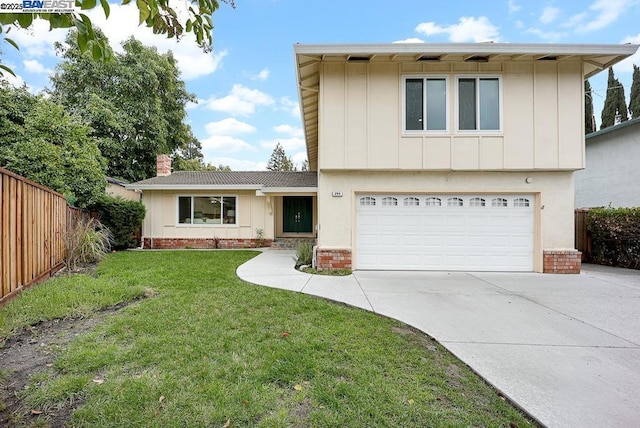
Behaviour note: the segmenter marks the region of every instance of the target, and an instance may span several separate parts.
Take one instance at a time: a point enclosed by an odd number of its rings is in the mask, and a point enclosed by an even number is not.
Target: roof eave
[[[640,45],[634,44],[564,44],[542,43],[535,44],[509,43],[389,43],[385,44],[294,44],[294,55],[352,55],[397,54],[441,53],[454,54],[458,53],[493,54],[580,55],[633,55]]]
[[[258,185],[254,184],[250,185],[226,185],[204,184],[130,184],[125,187],[131,190],[135,189],[142,190],[252,190],[261,189],[263,185]]]

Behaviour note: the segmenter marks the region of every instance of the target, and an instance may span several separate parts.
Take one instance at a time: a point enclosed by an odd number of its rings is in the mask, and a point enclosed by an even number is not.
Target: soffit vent
[[[465,59],[466,62],[488,62],[489,60],[490,59],[486,56],[484,56],[474,55],[470,57]]]
[[[420,61],[440,61],[440,56],[426,55],[422,55],[415,60]]]
[[[370,60],[370,56],[363,56],[351,55],[348,57],[348,61],[351,62],[369,62]]]

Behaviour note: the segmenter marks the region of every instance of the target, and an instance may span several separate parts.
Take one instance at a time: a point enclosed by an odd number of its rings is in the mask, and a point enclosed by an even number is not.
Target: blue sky
[[[235,9],[223,3],[214,15],[214,52],[205,55],[188,36],[178,43],[153,34],[146,28],[137,27],[137,11],[133,5],[126,6],[112,5],[111,17],[105,21],[102,11],[98,9],[89,14],[94,22],[103,29],[116,49],[123,40],[133,35],[147,45],[155,45],[161,52],[171,49],[176,57],[188,90],[196,94],[199,103],[188,106],[188,121],[203,145],[204,161],[231,166],[233,170],[263,170],[275,145],[278,141],[298,164],[305,158],[304,142],[298,105],[292,45],[297,43],[383,43],[403,41],[418,42],[467,42],[556,43],[640,43],[640,0],[544,0],[454,1],[400,0],[396,1],[326,0],[319,2],[300,0],[237,0]],[[6,43],[1,46],[3,63],[12,66],[18,77],[10,80],[16,85],[26,83],[35,94],[49,85],[49,75],[59,61],[52,46],[54,41],[63,41],[66,31],[48,31],[47,23],[39,22],[30,31],[11,31],[11,37],[19,43],[21,50],[16,51]],[[631,84],[632,62],[640,66],[640,54],[613,68],[623,85],[628,98]],[[590,80],[595,92],[595,115],[599,118],[606,91],[606,70]]]

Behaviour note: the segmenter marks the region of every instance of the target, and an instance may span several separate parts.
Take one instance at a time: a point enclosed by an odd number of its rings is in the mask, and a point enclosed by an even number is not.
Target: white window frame
[[[453,92],[455,109],[455,132],[461,134],[480,134],[484,135],[489,134],[502,134],[503,132],[504,115],[503,102],[503,76],[495,74],[461,74],[454,76],[454,88]],[[497,79],[499,92],[498,97],[499,107],[499,129],[495,130],[482,130],[478,129],[472,130],[461,130],[459,122],[459,83],[460,79],[476,79],[477,82],[481,79]],[[480,119],[480,109],[477,107],[476,116],[476,123],[479,127]],[[476,106],[479,106],[479,89],[476,89]],[[478,83],[475,88],[480,88]]]
[[[420,74],[410,75],[402,75],[402,86],[401,90],[402,94],[402,103],[401,107],[402,111],[402,132],[404,135],[445,134],[450,134],[450,79],[448,75],[438,74]],[[424,129],[427,123],[426,119],[427,113],[426,109],[427,95],[427,88],[426,81],[427,79],[439,80],[444,78],[446,91],[445,98],[445,130],[428,130]],[[422,130],[406,130],[406,81],[409,79],[422,79],[425,83],[423,86],[423,107],[424,111],[423,128]]]
[[[198,195],[190,194],[181,194],[176,196],[175,201],[176,211],[176,227],[238,227],[239,225],[238,218],[239,220],[239,199],[238,195],[232,194],[231,195],[225,194],[208,194],[204,195],[196,194]],[[208,222],[198,223],[194,223],[194,198],[221,198],[219,197],[228,198],[235,198],[235,223],[224,223],[221,216],[221,223]],[[191,198],[191,211],[190,213],[191,223],[180,223],[180,207],[179,202],[180,198],[187,198]]]

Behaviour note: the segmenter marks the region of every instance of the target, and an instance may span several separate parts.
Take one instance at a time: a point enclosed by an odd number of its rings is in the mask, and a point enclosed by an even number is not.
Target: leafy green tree
[[[297,169],[289,156],[288,158],[284,149],[278,142],[272,153],[269,161],[267,165],[267,169],[271,171],[294,171]]]
[[[0,166],[66,195],[70,203],[84,207],[98,199],[104,192],[106,186],[105,173],[105,161],[98,148],[96,139],[90,135],[91,129],[77,121],[60,106],[50,100],[32,95],[24,88],[14,88],[3,82],[0,86]]]
[[[628,120],[628,115],[623,85],[621,83],[615,76],[612,68],[610,66],[609,71],[607,89],[607,93],[601,117],[601,129],[602,129],[612,126],[616,123],[616,116],[620,115],[620,121],[623,122]]]
[[[306,159],[305,159],[302,164],[301,167],[301,171],[310,171],[309,161]]]
[[[596,128],[594,117],[593,98],[593,94],[591,86],[589,81],[585,80],[584,84],[585,100],[585,135],[594,132]]]
[[[179,14],[172,8],[176,4],[168,0],[137,0],[135,4],[139,12],[139,23],[153,29],[154,34],[161,34],[170,38],[174,37],[181,38],[185,32],[194,34],[198,45],[206,51],[210,51],[212,44],[212,32],[213,26],[212,15],[219,7],[219,0],[189,0],[185,2],[186,10]],[[98,36],[89,17],[82,13],[74,12],[67,13],[0,13],[0,34],[5,34],[4,39],[18,49],[18,45],[6,35],[12,27],[29,28],[32,24],[34,19],[40,19],[48,21],[51,28],[75,28],[76,43],[82,52],[91,52],[93,59],[106,61],[112,59],[113,53],[108,44]],[[69,2],[68,7],[78,6],[82,11],[93,9],[98,5],[97,0],[76,0]],[[108,19],[110,12],[109,0],[100,0],[100,5]],[[0,75],[3,70],[12,74],[13,70],[0,63]],[[234,0],[223,0],[221,1],[235,7]],[[131,0],[122,0],[121,5],[131,4]]]
[[[159,54],[155,48],[147,47],[132,38],[123,43],[124,53],[115,55],[112,61],[105,63],[93,61],[90,55],[82,52],[75,43],[74,34],[67,36],[66,45],[58,44],[56,48],[62,52],[63,60],[57,67],[55,74],[51,77],[53,88],[51,92],[52,99],[63,105],[72,113],[82,118],[83,122],[92,128],[102,153],[108,160],[107,175],[131,181],[138,181],[155,175],[156,154],[172,153],[188,144],[193,137],[189,126],[184,123],[187,102],[195,100],[195,96],[187,92],[184,82],[179,77],[179,71],[172,53]],[[107,39],[97,30],[98,37]]]
[[[629,110],[631,114],[633,119],[640,117],[640,68],[634,64],[633,67],[633,76],[631,89],[630,93],[630,97]]]

